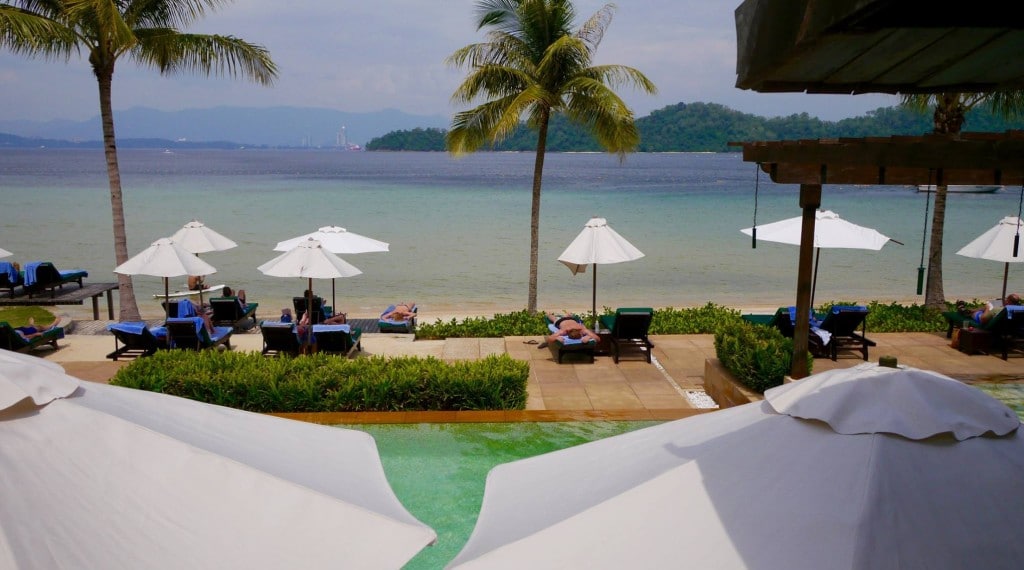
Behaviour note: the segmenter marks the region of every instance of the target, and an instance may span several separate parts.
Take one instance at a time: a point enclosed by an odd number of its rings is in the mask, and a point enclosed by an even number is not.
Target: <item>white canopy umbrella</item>
[[[813,246],[816,250],[811,297],[812,308],[821,249],[860,249],[877,251],[890,241],[901,245],[903,244],[873,229],[857,225],[843,219],[837,214],[828,210],[817,210],[816,214],[814,240]],[[756,227],[757,238],[767,241],[800,246],[801,241],[802,223],[802,216],[795,217]],[[746,235],[754,235],[755,228],[747,228],[739,230]]]
[[[488,475],[481,511],[474,531],[451,568],[869,568],[875,570],[906,568],[1018,568],[1024,557],[1024,542],[1018,539],[1024,520],[1024,439],[1018,417],[1003,404],[976,389],[934,372],[863,364],[850,369],[835,369],[766,391],[764,401],[684,419],[496,467]]]
[[[200,221],[191,220],[169,238],[180,245],[189,252],[196,254],[218,251],[223,251],[237,247],[237,243],[210,228]],[[203,292],[200,286],[199,297],[200,306],[203,302]]]
[[[114,269],[115,273],[127,275],[145,275],[163,278],[165,287],[165,309],[169,319],[169,278],[190,275],[205,276],[216,272],[216,269],[169,238],[161,238],[151,244],[151,246]]]
[[[0,567],[7,569],[53,568],[154,569],[209,568],[399,568],[437,536],[403,507],[388,485],[373,438],[363,432],[322,426],[231,409],[152,392],[78,381],[53,362],[0,350],[0,470],[3,474],[0,496]]]
[[[267,275],[281,277],[300,277],[307,278],[309,282],[308,288],[307,311],[312,309],[312,279],[317,278],[336,278],[351,277],[361,274],[360,270],[324,248],[319,241],[309,239],[301,242],[290,250],[259,266],[258,270]]]
[[[389,244],[375,239],[351,232],[345,228],[337,226],[324,226],[313,232],[280,242],[275,246],[274,251],[289,251],[298,245],[311,239],[319,241],[326,250],[332,253],[340,255],[345,254],[353,254],[389,251]],[[333,279],[332,281],[332,306],[337,306]]]
[[[1001,299],[1006,299],[1009,264],[1024,262],[1024,254],[1019,245],[1021,231],[1024,227],[1024,223],[1019,217],[1003,217],[996,225],[962,248],[956,253],[962,256],[1001,262],[1005,264]]]
[[[634,260],[644,257],[644,254],[609,226],[605,218],[592,217],[581,232],[559,256],[558,260],[567,266],[574,275],[585,272],[588,265],[593,265],[592,309],[595,321],[594,327],[597,328],[596,296],[597,264],[615,264]]]
[[[2,248],[0,248],[0,258],[7,257],[11,255],[12,255],[12,253]]]

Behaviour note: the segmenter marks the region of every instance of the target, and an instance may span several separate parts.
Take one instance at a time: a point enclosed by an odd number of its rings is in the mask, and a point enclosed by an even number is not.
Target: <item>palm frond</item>
[[[576,35],[588,45],[589,51],[594,52],[598,47],[603,39],[604,34],[607,28],[610,24],[616,10],[616,5],[608,3],[589,18],[580,28]]]
[[[495,97],[500,98],[520,92],[533,82],[531,78],[523,72],[514,68],[502,66],[483,66],[471,73],[456,90],[452,97],[453,103],[470,103],[482,96]]]
[[[277,69],[265,48],[231,36],[192,34],[184,34],[168,29],[139,30],[140,43],[137,50],[132,53],[136,61],[156,67],[164,74],[191,72],[207,75],[222,75],[232,77],[244,77],[262,85],[270,85],[276,77]]]
[[[7,5],[0,5],[0,48],[6,48],[21,55],[36,56],[53,59],[62,58],[66,59],[77,50],[76,37],[73,30],[47,16],[42,12],[35,12]]]

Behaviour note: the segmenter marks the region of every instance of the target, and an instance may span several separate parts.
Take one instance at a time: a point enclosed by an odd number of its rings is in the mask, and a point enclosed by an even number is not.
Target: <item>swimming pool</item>
[[[972,383],[971,385],[985,392],[999,400],[1015,411],[1020,418],[1024,421],[1024,383],[1017,381],[1011,381],[1009,382],[984,382]]]
[[[406,508],[419,519],[434,528],[438,535],[437,543],[424,549],[406,565],[407,569],[440,569],[459,552],[471,533],[481,504],[486,476],[490,469],[499,464],[545,453],[655,425],[662,422],[609,422],[480,423],[442,424],[384,424],[348,425],[344,427],[365,431],[375,438],[389,482]]]

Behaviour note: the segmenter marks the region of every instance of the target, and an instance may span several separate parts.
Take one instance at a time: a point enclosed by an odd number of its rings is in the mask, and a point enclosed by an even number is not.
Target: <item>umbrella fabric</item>
[[[114,269],[115,273],[130,275],[144,275],[168,278],[186,275],[208,275],[216,272],[215,268],[197,257],[169,238],[162,238],[150,244],[151,246]]]
[[[1001,298],[1005,299],[1008,275],[1009,263],[1019,263],[1024,262],[1024,244],[1019,245],[1017,255],[1014,257],[1014,249],[1015,237],[1020,233],[1024,233],[1024,227],[1019,217],[1005,217],[994,226],[959,250],[956,255],[1006,263],[1004,271],[1003,293]]]
[[[326,427],[225,408],[161,394],[80,381],[65,375],[60,367],[33,357],[0,350],[0,466],[4,481],[0,488],[0,564],[1,568],[102,568],[106,569],[251,568],[399,568],[435,537],[435,533],[405,510],[388,485],[373,438],[362,432]]]
[[[321,243],[315,240],[304,240],[290,250],[259,266],[258,270],[267,275],[281,277],[328,278],[349,277],[360,275],[361,271],[324,248]]]
[[[892,239],[875,230],[857,225],[842,219],[838,214],[828,210],[817,210],[816,215],[814,242],[814,247],[830,249],[837,248],[875,250],[879,250]],[[800,245],[802,225],[802,216],[787,219],[757,227],[757,237],[762,240],[793,245]],[[747,235],[752,235],[754,228],[746,228],[739,231]]]
[[[12,255],[12,253],[2,248],[0,248],[0,258],[5,257]]]
[[[593,265],[592,310],[595,319],[594,328],[597,329],[596,295],[597,277],[597,264],[615,264],[634,260],[644,257],[644,254],[609,226],[604,218],[592,217],[581,232],[559,256],[558,260],[567,266],[574,275],[586,271],[587,265]]]
[[[311,239],[319,241],[326,250],[336,254],[352,254],[372,252],[388,252],[390,244],[351,232],[342,227],[336,226],[324,226],[314,232],[280,242],[275,246],[274,251],[289,251],[298,245]]]
[[[973,388],[929,371],[863,364],[850,369],[833,370],[766,391],[764,401],[702,415],[496,467],[488,475],[481,512],[469,541],[450,568],[664,568],[1017,568],[1024,557],[1024,545],[1017,536],[1024,521],[1024,441],[1017,416],[1004,405]]]
[[[185,225],[169,238],[180,245],[186,250],[195,254],[232,249],[238,246],[235,242],[210,228],[200,221],[194,220]]]

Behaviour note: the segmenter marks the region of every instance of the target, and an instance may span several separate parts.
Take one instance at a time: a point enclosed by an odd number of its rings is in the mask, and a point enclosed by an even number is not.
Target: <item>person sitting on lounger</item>
[[[547,337],[545,341],[538,346],[538,348],[546,347],[550,342],[560,341],[564,338],[567,338],[584,342],[595,341],[599,341],[600,337],[570,315],[564,315],[560,316],[553,313],[547,313],[546,316],[558,330]]]
[[[60,317],[55,318],[54,322],[50,325],[44,328],[40,329],[35,326],[34,318],[30,317],[28,321],[28,325],[23,327],[16,327],[15,329],[19,334],[21,336],[27,340],[41,336],[47,332],[57,327],[60,320]]]
[[[980,324],[985,324],[1001,311],[1004,306],[1019,305],[1021,304],[1020,294],[1012,293],[1007,295],[1003,302],[1003,306],[997,306],[991,302],[979,307],[971,308],[967,308],[962,301],[957,303],[957,308],[958,312]]]
[[[222,291],[222,297],[230,297],[234,296],[238,300],[240,308],[243,313],[247,311],[248,307],[246,300],[246,295],[245,290],[239,290],[237,294],[233,291],[231,287],[225,286]]]
[[[401,321],[406,321],[416,316],[416,314],[413,310],[415,303],[408,302],[404,303],[396,304],[394,309],[380,316],[382,320]]]

